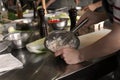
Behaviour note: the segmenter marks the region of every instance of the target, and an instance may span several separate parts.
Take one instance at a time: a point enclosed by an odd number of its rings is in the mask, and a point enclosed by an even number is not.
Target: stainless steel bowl
[[[53,52],[55,52],[60,49],[66,47],[78,48],[80,44],[80,42],[77,36],[75,36],[72,32],[66,31],[55,31],[51,32],[45,39],[45,42],[44,43],[46,48]],[[65,43],[63,42],[66,41]]]
[[[11,46],[15,49],[19,49],[25,47],[26,44],[29,43],[30,38],[32,34],[32,32],[17,32],[13,33],[10,33],[6,35],[4,35],[6,36],[2,39],[7,40],[12,42],[12,45]]]
[[[64,27],[67,27],[68,22],[68,18],[63,18],[59,19],[61,21],[57,22],[49,23],[49,26],[53,28],[53,30],[62,30],[66,28]]]

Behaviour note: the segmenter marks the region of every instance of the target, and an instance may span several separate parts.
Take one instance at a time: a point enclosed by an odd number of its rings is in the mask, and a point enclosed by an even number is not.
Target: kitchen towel
[[[0,57],[0,73],[12,70],[14,69],[23,68],[23,63],[21,62],[15,57],[10,53],[5,53],[7,54],[1,54]]]

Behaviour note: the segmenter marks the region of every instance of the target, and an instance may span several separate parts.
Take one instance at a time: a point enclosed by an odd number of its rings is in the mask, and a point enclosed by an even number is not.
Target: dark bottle
[[[68,13],[69,11],[70,23],[71,21],[70,31],[76,26],[76,22],[77,12],[76,8],[73,8],[69,9]]]
[[[44,10],[45,9],[42,8],[38,9],[39,22],[39,30],[40,36],[41,38],[47,36],[48,34],[48,27],[47,23],[45,19],[45,15]]]
[[[17,16],[19,19],[23,18],[23,12],[21,4],[19,0],[17,0],[16,3],[16,8]]]
[[[33,12],[33,16],[32,21],[29,25],[31,29],[36,31],[37,30],[38,32],[39,24],[38,26],[39,21],[37,20],[39,20],[37,16],[37,5],[36,0],[32,0]]]
[[[37,5],[36,0],[33,0],[33,13],[34,11],[33,15],[33,19],[36,19],[37,15]]]

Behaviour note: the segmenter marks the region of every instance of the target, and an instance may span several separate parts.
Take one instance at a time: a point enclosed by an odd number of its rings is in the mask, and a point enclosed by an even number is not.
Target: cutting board
[[[110,32],[112,30],[106,29],[104,29],[102,30],[90,33],[80,36],[79,35],[80,44],[80,48],[87,46],[95,42]],[[44,51],[40,51],[44,48],[44,38],[37,40],[27,44],[26,47],[28,50],[28,51],[36,53],[41,53]]]
[[[97,31],[90,33],[80,36],[79,37],[80,43],[80,47],[78,48],[82,48],[91,44],[95,42],[100,39],[106,35],[110,32],[112,31],[109,29],[102,29],[104,30]]]

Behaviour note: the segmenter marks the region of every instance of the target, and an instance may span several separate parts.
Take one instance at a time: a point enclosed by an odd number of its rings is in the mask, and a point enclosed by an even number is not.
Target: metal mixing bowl
[[[80,42],[77,36],[75,36],[72,32],[66,31],[55,31],[51,32],[45,39],[45,42],[44,43],[46,48],[53,52],[55,52],[60,49],[66,47],[78,48],[80,44]],[[65,40],[65,44],[64,42]]]
[[[6,36],[2,39],[7,40],[12,42],[12,45],[11,46],[15,49],[19,49],[25,47],[26,44],[29,43],[30,38],[32,34],[32,32],[13,32],[15,33],[10,33],[6,35],[4,35]]]

